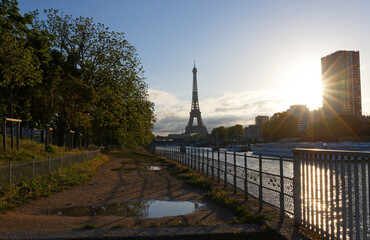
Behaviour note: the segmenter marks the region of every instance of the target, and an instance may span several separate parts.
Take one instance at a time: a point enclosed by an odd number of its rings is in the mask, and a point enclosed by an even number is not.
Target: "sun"
[[[299,62],[293,64],[286,75],[287,79],[285,81],[286,98],[289,103],[294,104],[302,104],[306,105],[311,110],[317,109],[322,106],[322,90],[321,69],[320,62],[314,64],[307,62]]]

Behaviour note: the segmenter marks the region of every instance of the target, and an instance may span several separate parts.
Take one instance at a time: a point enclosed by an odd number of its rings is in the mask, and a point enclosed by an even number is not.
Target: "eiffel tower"
[[[196,73],[197,75],[197,69],[195,66],[195,61],[194,63],[194,67],[192,71],[193,73],[193,82],[192,103],[190,117],[188,123],[185,130],[185,134],[191,134],[195,133],[203,135],[207,135],[208,133],[207,129],[205,126],[201,117],[201,113],[199,108],[199,104],[197,86],[197,78]],[[197,120],[197,124],[199,125],[193,125],[194,121],[194,118],[198,119]]]

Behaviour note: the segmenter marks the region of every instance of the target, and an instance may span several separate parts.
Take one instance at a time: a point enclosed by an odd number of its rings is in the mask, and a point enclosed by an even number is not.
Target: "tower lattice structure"
[[[191,134],[195,133],[203,135],[207,135],[208,133],[207,129],[203,122],[199,106],[198,94],[197,85],[197,69],[194,63],[194,67],[192,71],[193,73],[193,83],[192,102],[190,116],[188,123],[185,130],[185,134]],[[197,120],[197,124],[199,125],[193,125],[194,123],[194,118],[198,119]]]

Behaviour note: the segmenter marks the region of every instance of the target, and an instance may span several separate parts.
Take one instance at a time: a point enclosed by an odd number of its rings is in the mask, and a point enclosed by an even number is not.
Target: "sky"
[[[136,48],[143,65],[150,99],[155,105],[156,122],[153,131],[157,136],[183,132],[188,121],[191,108],[192,88],[192,68],[196,60],[199,102],[203,120],[209,132],[214,128],[220,126],[228,127],[239,123],[244,127],[254,123],[255,116],[262,115],[271,116],[275,113],[287,110],[292,104],[304,104],[312,110],[322,106],[321,65],[321,58],[338,50],[351,50],[360,51],[361,88],[362,92],[362,110],[364,115],[370,115],[370,29],[367,25],[370,21],[370,1],[318,1],[314,0],[308,1],[299,0],[291,1],[278,0],[262,1],[236,0],[77,0],[19,0],[19,10],[23,13],[37,9],[41,10],[51,8],[58,9],[68,15],[90,17],[104,24],[112,30],[125,33],[126,39]]]

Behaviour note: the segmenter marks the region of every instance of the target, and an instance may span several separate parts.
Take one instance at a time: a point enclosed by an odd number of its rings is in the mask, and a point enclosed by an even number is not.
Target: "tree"
[[[225,140],[226,138],[226,128],[223,126],[219,126],[221,127],[215,128],[213,129],[211,133],[212,134],[212,138],[214,139],[221,140]]]
[[[290,114],[287,112],[283,112],[279,113],[275,113],[270,119],[270,120],[264,123],[262,131],[263,131],[263,136],[266,142],[267,141],[277,141],[283,138],[296,137],[298,136],[298,120],[295,116]]]
[[[5,0],[0,3],[0,80],[1,102],[7,106],[7,116],[15,117],[14,109],[20,105],[19,97],[19,93],[26,88],[32,87],[41,81],[42,73],[40,69],[40,62],[33,47],[29,43],[27,36],[30,32],[27,25],[32,23],[32,15],[21,16],[17,7],[18,3],[14,0]],[[18,112],[17,112],[15,116],[20,117]]]
[[[152,137],[151,131],[155,118],[153,113],[154,105],[148,99],[147,86],[144,80],[142,67],[135,48],[125,39],[124,34],[111,31],[101,23],[95,24],[92,18],[86,18],[82,17],[74,18],[68,15],[59,14],[57,10],[51,9],[45,11],[48,20],[42,21],[36,21],[37,26],[55,36],[52,42],[52,51],[58,51],[61,56],[63,74],[74,78],[93,89],[95,95],[87,105],[91,108],[83,110],[90,119],[92,132],[96,138],[114,139],[114,141],[127,145],[137,145],[149,143]],[[59,124],[58,128],[62,129],[63,125]]]

